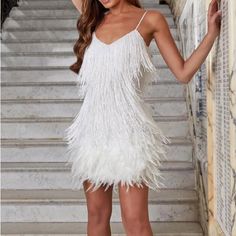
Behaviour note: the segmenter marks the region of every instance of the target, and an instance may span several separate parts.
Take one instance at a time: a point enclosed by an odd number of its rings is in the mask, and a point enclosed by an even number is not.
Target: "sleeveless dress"
[[[66,130],[63,138],[68,145],[66,151],[67,158],[66,166],[72,163],[71,170],[72,189],[83,189],[83,181],[88,180],[93,184],[86,190],[88,191],[93,187],[92,192],[102,186],[106,186],[105,192],[112,183],[116,193],[119,181],[122,186],[127,186],[126,191],[128,191],[130,186],[137,186],[142,188],[144,183],[150,188],[157,191],[161,186],[165,186],[162,180],[164,178],[160,171],[162,161],[166,160],[166,156],[168,145],[172,142],[163,133],[152,116],[152,112],[144,100],[144,93],[145,87],[157,77],[157,70],[151,61],[149,48],[138,30],[140,23],[147,12],[146,10],[135,28],[121,37],[109,44],[103,42],[96,37],[95,31],[93,32],[91,44],[86,48],[83,60],[77,79],[79,83],[78,92],[83,98],[82,106],[70,125]]]

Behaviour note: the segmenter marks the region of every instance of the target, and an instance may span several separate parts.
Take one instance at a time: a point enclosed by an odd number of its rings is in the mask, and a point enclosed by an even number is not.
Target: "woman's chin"
[[[99,0],[102,5],[107,8],[111,7],[117,4],[118,1],[119,3],[119,0]]]
[[[109,0],[100,0],[100,1],[103,5],[107,5],[111,3],[113,1]]]

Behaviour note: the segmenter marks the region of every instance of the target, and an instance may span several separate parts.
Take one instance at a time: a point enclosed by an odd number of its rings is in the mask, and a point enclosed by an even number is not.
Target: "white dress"
[[[152,117],[152,112],[144,100],[144,89],[157,75],[157,70],[151,61],[149,49],[138,30],[138,27],[147,11],[145,11],[135,29],[109,44],[103,42],[96,37],[94,30],[91,43],[86,49],[82,65],[77,77],[79,83],[78,91],[83,94],[84,99],[81,108],[71,124],[65,131],[64,140],[68,143],[66,151],[68,159],[66,165],[72,163],[71,170],[72,178],[72,189],[83,189],[83,181],[88,180],[94,184],[87,191],[93,187],[93,191],[102,186],[106,186],[105,191],[112,183],[116,192],[119,181],[123,187],[126,184],[128,192],[129,186],[135,185],[141,187],[145,184],[150,188],[157,191],[161,186],[165,186],[162,181],[163,177],[160,171],[161,161],[166,160],[167,144],[172,142],[165,136]]]

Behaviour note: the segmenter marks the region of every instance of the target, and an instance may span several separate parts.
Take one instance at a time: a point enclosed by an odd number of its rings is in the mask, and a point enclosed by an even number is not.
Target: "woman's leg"
[[[122,220],[127,236],[153,236],[152,230],[151,227],[149,220],[148,205],[148,188],[147,186],[143,184],[143,189],[141,186],[140,188],[136,186],[132,187],[129,188],[128,192],[126,192],[126,186],[121,186],[121,184],[119,184],[119,194]]]
[[[92,187],[87,193],[85,190],[85,192],[87,203],[88,216],[87,233],[88,236],[111,236],[110,221],[111,214],[112,212],[112,193],[113,185],[112,185],[104,192],[105,187],[103,187],[103,186],[96,190],[97,191],[92,192]],[[84,182],[84,190],[88,189],[91,184],[88,180]]]

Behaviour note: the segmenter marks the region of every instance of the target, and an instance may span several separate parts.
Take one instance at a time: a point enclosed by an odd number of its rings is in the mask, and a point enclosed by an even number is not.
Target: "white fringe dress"
[[[83,95],[83,101],[82,106],[70,125],[65,131],[64,139],[67,144],[66,153],[68,158],[66,165],[72,163],[71,168],[72,189],[83,189],[83,181],[88,180],[93,183],[87,191],[93,187],[92,192],[102,186],[106,186],[105,191],[113,184],[116,193],[119,181],[122,186],[127,186],[126,191],[128,191],[130,186],[134,186],[143,187],[143,183],[150,188],[157,191],[160,187],[166,185],[162,182],[163,177],[160,171],[161,162],[166,160],[167,144],[171,143],[170,139],[165,136],[152,117],[152,112],[144,100],[144,89],[157,75],[157,70],[151,61],[149,49],[137,28],[141,22],[147,11],[145,11],[135,29],[109,44],[103,42],[96,37],[94,30],[91,43],[86,49],[81,67],[77,77],[79,84],[78,89]]]

